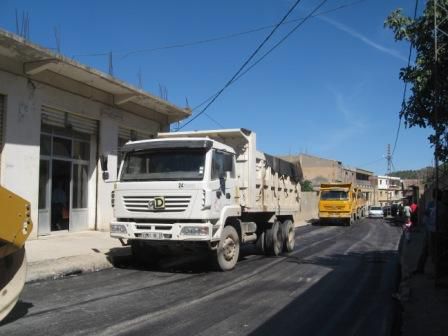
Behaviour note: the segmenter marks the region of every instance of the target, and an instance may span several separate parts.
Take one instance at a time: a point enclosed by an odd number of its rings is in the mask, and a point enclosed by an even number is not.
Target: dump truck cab
[[[351,225],[356,219],[356,204],[357,196],[355,190],[350,183],[345,184],[343,183],[335,183],[333,184],[321,184],[320,190],[319,209],[319,220],[323,223],[328,222],[341,223],[345,225]]]

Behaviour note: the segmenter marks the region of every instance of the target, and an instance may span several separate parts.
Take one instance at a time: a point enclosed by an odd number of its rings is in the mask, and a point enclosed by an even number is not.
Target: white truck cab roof
[[[149,149],[176,148],[203,148],[207,150],[212,148],[224,151],[234,154],[236,153],[233,148],[210,138],[206,137],[175,137],[173,138],[160,138],[143,140],[133,141],[128,142],[123,146],[122,151],[128,152],[129,151],[137,151]]]

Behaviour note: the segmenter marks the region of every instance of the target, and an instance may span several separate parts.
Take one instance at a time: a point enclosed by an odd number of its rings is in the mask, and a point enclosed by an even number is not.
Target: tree
[[[410,85],[411,93],[407,100],[403,104],[400,114],[404,119],[406,126],[412,127],[416,126],[425,128],[430,127],[434,130],[434,134],[430,135],[428,139],[435,148],[435,152],[440,161],[446,161],[448,157],[448,61],[448,0],[437,0],[437,7],[434,0],[427,0],[422,16],[413,19],[404,15],[401,9],[394,10],[386,19],[385,26],[393,30],[396,41],[409,41],[416,51],[416,59],[414,64],[401,68],[399,76],[404,82]],[[435,62],[435,31],[437,35],[437,62]],[[436,21],[438,25],[438,30],[433,26]]]
[[[300,182],[301,186],[301,191],[303,192],[307,192],[314,191],[313,187],[312,182],[308,180],[303,180],[305,181]]]

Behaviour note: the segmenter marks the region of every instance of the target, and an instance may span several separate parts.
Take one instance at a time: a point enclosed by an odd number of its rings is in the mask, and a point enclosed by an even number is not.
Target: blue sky
[[[385,152],[388,144],[394,144],[404,84],[398,78],[399,69],[406,64],[409,46],[404,43],[396,43],[391,32],[383,27],[384,20],[391,11],[399,7],[411,16],[415,2],[402,0],[365,0],[349,7],[310,19],[279,47],[243,77],[227,89],[207,111],[211,118],[227,128],[247,128],[256,132],[259,149],[274,154],[295,154],[301,152],[342,161],[346,164],[370,170],[383,175],[386,170]],[[169,101],[184,107],[187,101],[194,107],[216,92],[228,81],[243,62],[268,34],[270,29],[198,45],[153,51],[149,49],[219,37],[277,23],[295,1],[291,0],[222,0],[84,1],[64,1],[1,0],[0,5],[0,27],[15,33],[15,10],[28,12],[30,19],[30,40],[47,48],[55,48],[54,28],[58,27],[61,37],[61,53],[83,63],[108,72],[108,52],[112,51],[114,75],[137,86],[140,71],[144,89],[158,95],[160,84],[167,89]],[[427,139],[430,130],[402,127],[393,160],[396,170],[420,168],[432,164],[432,150]],[[220,127],[205,114],[186,126],[183,130],[215,129]],[[302,0],[290,17],[294,19],[305,17],[321,0]],[[266,50],[285,35],[295,24],[289,24],[281,27],[262,51]],[[325,11],[356,0],[329,0],[318,12]]]

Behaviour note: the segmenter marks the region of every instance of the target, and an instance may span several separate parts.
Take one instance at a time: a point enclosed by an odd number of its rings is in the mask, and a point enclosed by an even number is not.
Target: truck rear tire
[[[281,225],[282,236],[283,246],[283,251],[286,252],[291,252],[294,250],[295,240],[295,235],[294,224],[292,220],[285,220]]]
[[[221,271],[228,271],[233,269],[238,261],[240,248],[240,240],[238,234],[236,230],[233,226],[229,225],[225,226],[222,232],[220,241],[217,248],[216,255],[217,265]]]
[[[281,253],[283,244],[282,235],[280,227],[280,222],[276,220],[274,222],[271,227],[266,230],[265,239],[265,254],[273,256],[277,256]]]
[[[156,249],[145,245],[144,243],[137,240],[131,240],[131,247],[132,255],[137,264],[145,266],[154,266],[158,264],[159,256]]]
[[[261,252],[261,253],[265,253],[265,231],[261,231],[258,235],[256,243],[256,246],[257,250]]]

